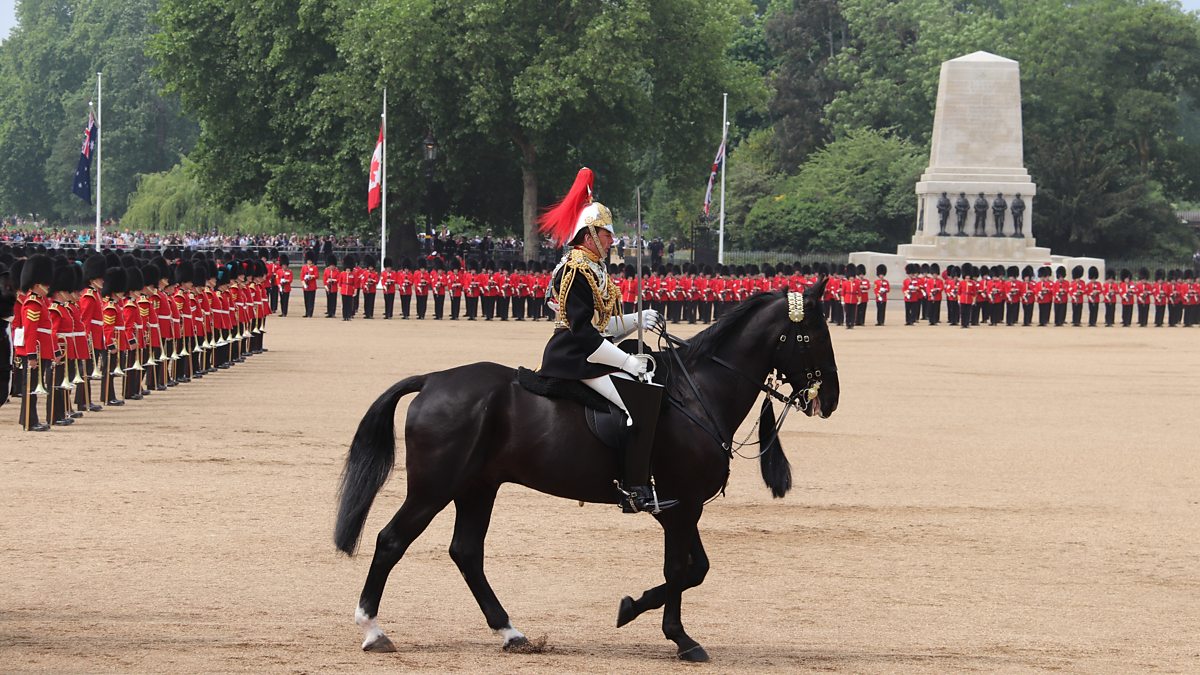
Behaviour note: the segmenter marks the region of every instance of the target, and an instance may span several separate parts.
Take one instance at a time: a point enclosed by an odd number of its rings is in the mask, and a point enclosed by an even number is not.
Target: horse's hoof
[[[679,651],[678,656],[679,659],[686,662],[704,663],[709,661],[709,657],[704,649],[700,645],[696,645],[688,649]]]
[[[631,596],[625,596],[620,602],[616,626],[619,628],[629,623],[637,617],[634,611],[634,601]]]
[[[381,635],[363,645],[363,651],[373,653],[393,653],[397,651],[395,646],[389,638],[385,635]]]
[[[530,650],[531,644],[528,638],[524,636],[520,636],[507,641],[502,645],[502,650],[506,652],[524,652]]]

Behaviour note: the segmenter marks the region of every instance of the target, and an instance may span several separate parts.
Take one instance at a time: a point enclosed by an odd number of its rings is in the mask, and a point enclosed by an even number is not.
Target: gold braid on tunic
[[[554,328],[569,328],[570,324],[566,314],[568,293],[576,277],[580,272],[590,285],[594,302],[594,311],[593,324],[601,333],[605,330],[610,319],[615,315],[620,315],[621,303],[620,289],[612,281],[610,276],[605,273],[603,283],[598,279],[598,275],[593,266],[601,264],[599,257],[590,251],[580,248],[575,248],[570,251],[563,264],[563,271],[556,298],[558,305],[558,315]]]

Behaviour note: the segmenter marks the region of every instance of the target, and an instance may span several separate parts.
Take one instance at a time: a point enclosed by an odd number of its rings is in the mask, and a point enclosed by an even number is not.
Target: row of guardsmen
[[[393,319],[398,296],[400,318],[434,319],[465,320],[553,320],[544,306],[553,268],[537,261],[512,263],[473,259],[401,259],[398,267],[391,258],[384,258],[381,270],[372,256],[327,257],[323,268],[317,266],[315,255],[309,253],[297,273],[289,268],[289,258],[282,254],[270,268],[268,279],[276,280],[280,316],[288,316],[288,296],[297,284],[303,295],[305,319],[315,316],[318,290],[325,291],[325,318],[337,318],[339,301],[343,321],[359,315],[366,319],[375,318],[378,296],[382,295],[383,319]],[[642,298],[645,308],[654,308],[670,322],[708,323],[720,317],[724,309],[758,292],[783,289],[800,290],[816,283],[819,274],[829,275],[828,266],[773,265],[718,266],[686,264],[643,267]],[[609,263],[609,272],[619,285],[626,312],[633,312],[637,302],[637,267],[631,263]]]
[[[1065,266],[1023,267],[993,265],[949,265],[944,272],[935,264],[909,263],[902,287],[907,326],[926,319],[932,326],[941,322],[941,303],[946,302],[948,324],[966,327],[974,325],[1034,325],[1036,307],[1036,326],[1055,326],[1098,326],[1102,309],[1104,326],[1149,326],[1152,314],[1154,326],[1200,326],[1200,281],[1191,270],[1156,270],[1152,279],[1148,268],[1141,268],[1135,277],[1129,269],[1107,270],[1102,281],[1096,267],[1083,268],[1075,265],[1068,280]]]
[[[11,343],[11,360],[5,370],[4,393],[20,399],[19,424],[27,431],[45,431],[54,426],[70,426],[86,412],[98,412],[204,377],[265,351],[263,339],[269,309],[266,262],[256,258],[225,258],[198,254],[188,261],[170,249],[163,255],[76,252],[72,255],[36,253],[17,258],[12,252],[0,252],[0,296],[11,302],[11,327],[3,334]],[[39,399],[45,403],[45,419],[39,417]]]

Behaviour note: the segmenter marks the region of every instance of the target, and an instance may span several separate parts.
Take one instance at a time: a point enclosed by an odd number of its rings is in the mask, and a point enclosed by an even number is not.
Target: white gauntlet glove
[[[603,334],[619,341],[637,330],[639,316],[637,312],[611,317]],[[641,315],[641,323],[643,330],[650,331],[662,324],[661,315],[655,310],[642,310]]]
[[[644,357],[640,358],[636,355],[627,354],[615,345],[605,340],[597,347],[596,351],[587,357],[588,362],[612,366],[637,377],[642,375],[648,371],[648,359]]]

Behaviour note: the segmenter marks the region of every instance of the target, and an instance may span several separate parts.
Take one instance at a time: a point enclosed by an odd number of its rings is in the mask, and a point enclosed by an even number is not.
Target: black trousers
[[[510,298],[504,296],[496,297],[496,316],[502,321],[507,321],[509,314]]]
[[[1020,304],[1017,302],[1009,302],[1007,305],[1007,325],[1011,326],[1015,325],[1018,321],[1020,313]]]
[[[1050,323],[1052,304],[1048,303],[1038,303],[1038,315],[1039,319],[1038,324],[1040,326],[1045,326]]]
[[[1053,303],[1054,313],[1054,326],[1061,326],[1065,325],[1068,305],[1065,303]]]
[[[1154,319],[1154,323],[1156,327],[1161,327],[1164,322],[1164,318],[1166,307],[1165,305],[1155,305]]]
[[[700,319],[703,323],[707,324],[712,321],[715,305],[715,301],[702,301],[700,304]]]
[[[395,295],[394,293],[385,293],[383,297],[384,299],[384,319],[391,319],[394,313]]]
[[[947,318],[950,325],[957,325],[960,320],[960,304],[954,300],[947,300]]]
[[[857,304],[856,319],[856,325],[865,325],[867,302],[864,301]]]
[[[434,304],[434,318],[438,320],[442,319],[444,315],[445,294],[436,294],[433,296]]]
[[[1122,305],[1122,309],[1121,313],[1122,317],[1121,322],[1123,326],[1127,327],[1132,324],[1134,309],[1134,305]]]
[[[1006,304],[1003,302],[996,302],[991,304],[991,325],[999,325],[1004,322]]]
[[[981,302],[977,302],[972,305],[971,317],[970,320],[972,325],[979,325],[981,315],[986,316],[986,310],[990,307],[990,303]]]
[[[427,310],[428,302],[428,294],[418,294],[415,296],[416,304],[416,314],[418,319],[424,319]]]
[[[347,321],[351,319],[354,314],[354,296],[342,296],[342,318]]]
[[[1113,326],[1115,323],[1115,317],[1116,303],[1110,302],[1105,304],[1105,326]]]
[[[1035,304],[1032,303],[1022,305],[1023,313],[1023,326],[1031,326],[1033,318]]]
[[[921,301],[912,301],[910,302],[905,302],[905,325],[914,325],[919,319]]]
[[[1139,326],[1144,327],[1148,325],[1150,305],[1146,304],[1138,304],[1138,322]]]
[[[543,318],[543,309],[545,305],[544,297],[534,296],[529,299],[528,310],[529,319],[537,321]]]
[[[268,292],[269,306],[273,314],[277,310],[279,297],[280,294],[278,286],[268,286]]]
[[[303,293],[305,312],[304,317],[308,318],[312,317],[314,312],[316,291],[305,290]]]
[[[1098,303],[1090,302],[1092,303],[1088,303],[1088,326],[1093,327],[1097,325],[1099,307]]]
[[[402,319],[408,319],[410,316],[410,309],[412,296],[408,294],[400,294],[401,310]]]
[[[974,307],[978,306],[959,303],[960,324],[962,328],[967,328],[971,326],[973,322]]]
[[[940,300],[934,301],[930,299],[927,303],[927,315],[930,325],[937,325],[941,320],[941,307],[942,301]]]
[[[462,301],[462,296],[455,295],[451,295],[450,306],[450,320],[456,320],[459,318]]]
[[[23,357],[24,364],[20,371],[20,380],[19,384],[22,394],[20,401],[19,423],[26,430],[39,424],[38,406],[37,395],[33,393],[40,379],[43,387],[48,390],[52,390],[52,385],[50,381],[50,372],[53,365],[51,361],[45,360],[38,361],[36,355]]]
[[[373,319],[376,293],[363,293],[363,300],[364,318]]]
[[[929,300],[926,298],[922,298],[918,303],[919,307],[919,311],[918,320],[928,319],[929,313]]]
[[[880,326],[884,325],[887,306],[886,302],[877,301],[875,302],[876,310],[876,325]]]
[[[335,316],[337,300],[337,294],[326,291],[326,315],[329,319]]]
[[[526,310],[526,297],[516,296],[511,299],[512,305],[512,315],[515,320],[524,321]]]
[[[495,296],[482,296],[482,310],[485,320],[490,321],[494,316],[497,297]]]
[[[1072,316],[1072,325],[1077,327],[1082,325],[1082,319],[1083,305],[1080,303],[1073,303],[1071,312]]]
[[[478,315],[479,297],[466,297],[466,315],[468,320],[475,320]]]
[[[1173,327],[1179,324],[1182,317],[1182,305],[1175,304],[1177,305],[1170,305],[1168,309],[1168,320],[1169,326]]]
[[[847,329],[852,329],[856,323],[857,317],[857,304],[843,303],[843,312],[845,325]]]
[[[281,316],[286,317],[288,313],[288,309],[290,301],[290,293],[281,293],[279,300],[279,307]]]

